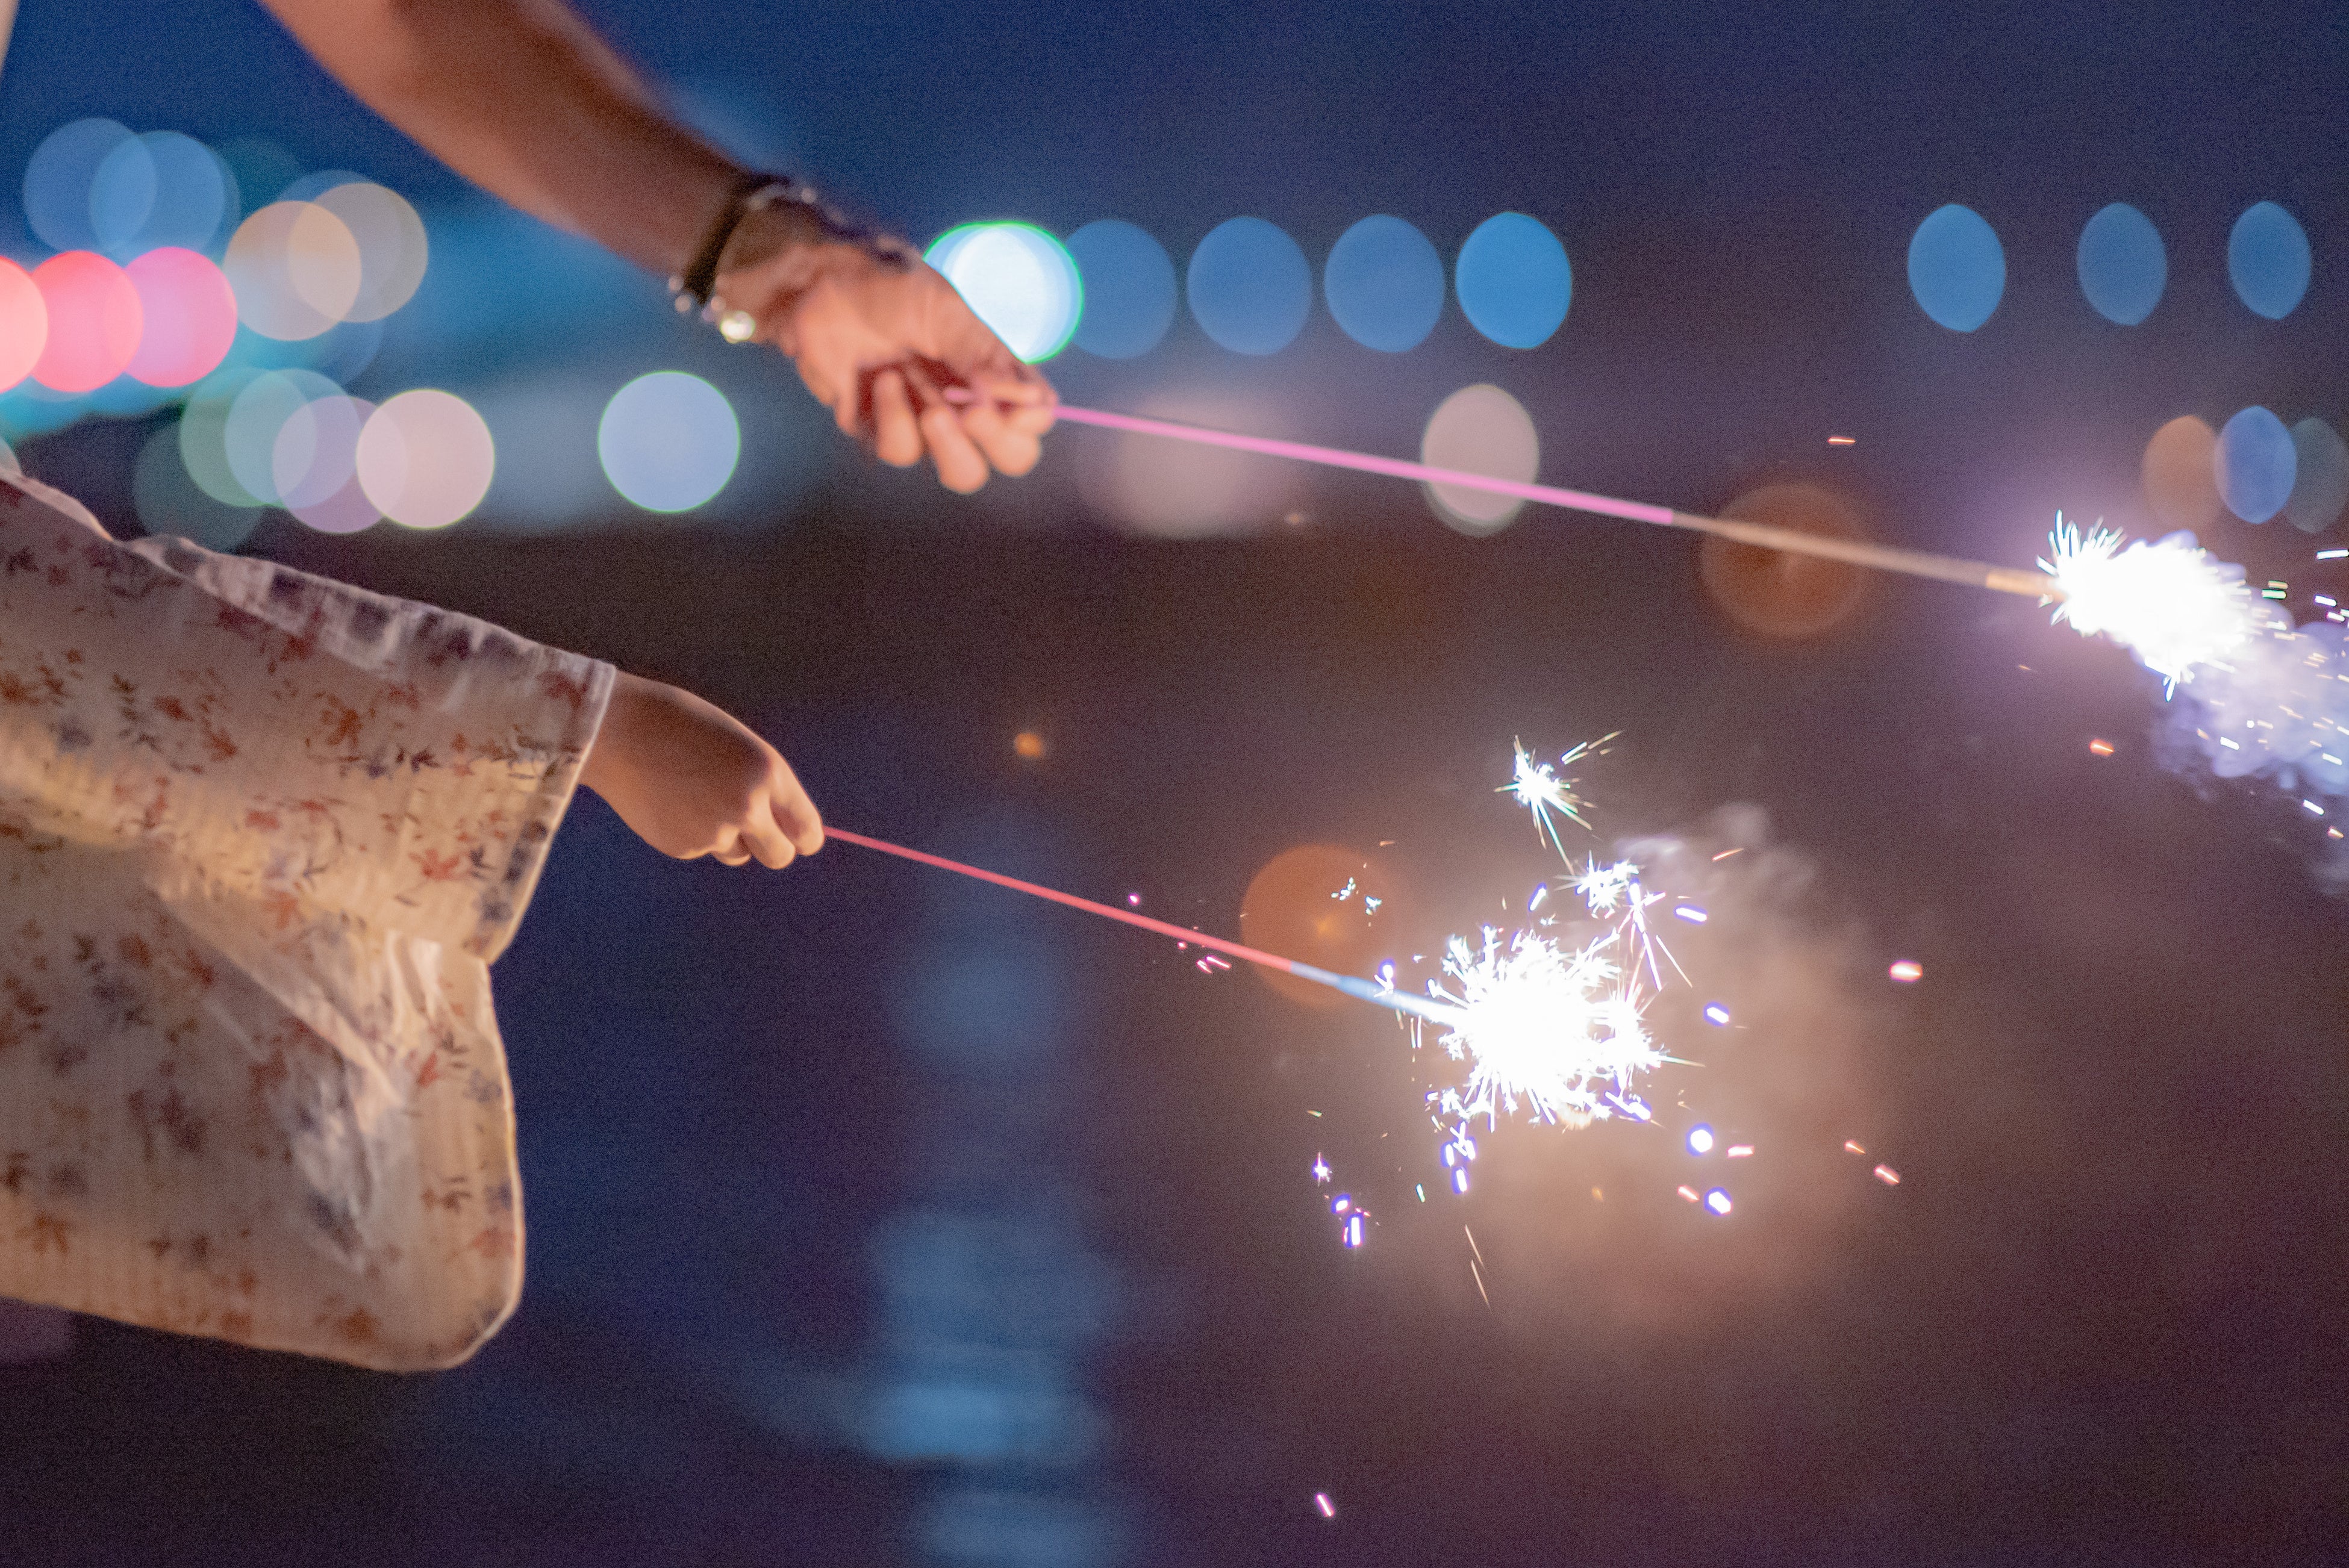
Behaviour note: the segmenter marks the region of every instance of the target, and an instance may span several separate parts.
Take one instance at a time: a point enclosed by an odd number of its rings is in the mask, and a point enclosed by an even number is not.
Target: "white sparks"
[[[1444,1096],[1444,1109],[1464,1121],[1481,1116],[1490,1122],[1525,1104],[1537,1119],[1579,1125],[1619,1112],[1631,1114],[1633,1080],[1664,1060],[1645,1029],[1636,990],[1609,954],[1612,934],[1570,953],[1537,933],[1519,932],[1506,939],[1488,927],[1479,946],[1454,936],[1443,965],[1456,990],[1431,985],[1431,993],[1462,1010],[1441,1040],[1452,1057],[1471,1064],[1466,1085]]]
[[[1574,885],[1578,895],[1583,898],[1593,913],[1609,913],[1638,895],[1639,869],[1633,862],[1626,861],[1603,867],[1599,866],[1594,859],[1583,873],[1576,878]]]
[[[1580,826],[1588,826],[1579,810],[1583,801],[1571,791],[1576,779],[1561,775],[1558,769],[1568,768],[1614,737],[1610,735],[1598,741],[1580,743],[1561,755],[1556,765],[1536,762],[1520,741],[1516,743],[1514,774],[1511,783],[1499,787],[1498,792],[1508,793],[1533,813],[1538,835],[1547,839],[1564,859],[1565,852],[1555,819],[1562,817]]]
[[[2124,549],[2121,533],[2098,527],[2085,534],[2059,518],[2050,539],[2051,557],[2038,562],[2064,595],[2053,616],[2089,636],[2102,634],[2128,647],[2144,665],[2163,677],[2169,689],[2192,679],[2197,667],[2224,658],[2269,624],[2259,600],[2243,582],[2241,567],[2220,562],[2198,546],[2191,533],[2174,533],[2156,543],[2134,541]]]

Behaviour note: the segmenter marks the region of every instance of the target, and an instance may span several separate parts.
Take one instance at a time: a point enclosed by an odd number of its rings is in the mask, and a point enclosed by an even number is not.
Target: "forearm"
[[[681,272],[740,179],[739,166],[663,113],[634,70],[559,0],[263,0],[295,36],[355,95],[468,179],[538,217],[584,235],[658,273]]]

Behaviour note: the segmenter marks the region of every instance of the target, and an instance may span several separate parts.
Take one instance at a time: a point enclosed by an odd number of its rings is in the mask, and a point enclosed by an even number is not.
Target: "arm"
[[[263,0],[300,43],[358,98],[470,180],[543,220],[581,233],[661,274],[681,273],[726,207],[745,171],[663,113],[639,77],[560,0]],[[993,469],[1018,475],[1033,466],[1051,419],[1050,386],[1009,353],[946,282],[898,244],[828,241],[767,249],[747,233],[720,273],[720,294],[758,320],[760,335],[792,356],[809,387],[848,434],[869,438],[883,460],[906,467],[929,454],[949,489],[975,490]],[[941,393],[955,385],[979,395],[968,406],[948,405]]]

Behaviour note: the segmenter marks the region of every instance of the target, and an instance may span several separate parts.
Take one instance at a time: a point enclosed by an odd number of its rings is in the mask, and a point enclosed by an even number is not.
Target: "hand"
[[[945,487],[961,493],[976,491],[994,470],[1015,477],[1030,470],[1040,456],[1040,437],[1052,426],[1054,396],[1044,377],[1011,353],[943,277],[896,240],[828,240],[789,246],[720,273],[716,293],[728,308],[747,312],[756,324],[754,339],[772,342],[792,359],[810,391],[832,411],[842,431],[870,442],[876,456],[895,467],[909,467],[929,455]]]
[[[822,820],[789,766],[766,741],[722,710],[681,689],[622,673],[618,677],[601,728],[583,767],[579,780],[610,804],[632,830],[660,852],[682,860],[711,855],[723,863],[737,867],[754,860],[779,870],[800,854],[814,854],[823,845]]]

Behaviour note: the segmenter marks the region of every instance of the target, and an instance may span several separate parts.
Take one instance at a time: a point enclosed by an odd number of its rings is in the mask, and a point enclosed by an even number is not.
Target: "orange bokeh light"
[[[1368,975],[1387,954],[1388,910],[1395,890],[1385,869],[1356,851],[1334,845],[1308,843],[1277,854],[1256,873],[1243,896],[1240,918],[1242,939],[1251,945],[1340,974]],[[1277,971],[1258,969],[1259,975],[1278,993],[1316,1008],[1345,1006],[1342,994]]]

